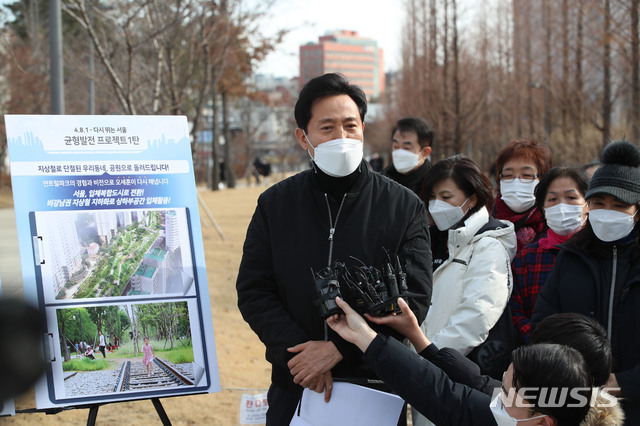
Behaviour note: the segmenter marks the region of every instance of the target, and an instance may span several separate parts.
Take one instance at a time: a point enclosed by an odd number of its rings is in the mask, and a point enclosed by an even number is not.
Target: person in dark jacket
[[[618,425],[624,417],[614,396],[593,388],[593,378],[585,361],[578,350],[564,345],[545,343],[519,347],[513,353],[513,361],[504,375],[501,385],[492,396],[453,381],[440,369],[396,340],[376,333],[344,300],[336,297],[336,302],[345,314],[329,317],[327,322],[332,329],[363,351],[363,358],[395,392],[437,425],[509,425],[519,423],[523,424],[592,426],[597,425]],[[393,322],[409,339],[419,352],[430,344],[413,317],[412,321]],[[377,318],[365,315],[368,320],[381,323],[385,321],[385,317]],[[550,404],[549,393],[566,396],[555,398]],[[403,312],[406,307],[401,298],[397,302]]]
[[[640,176],[640,149],[626,140],[610,143],[603,151],[601,157],[603,165],[594,173],[586,195],[590,208],[588,221],[584,228],[565,243],[544,286],[539,294],[534,310],[532,321],[533,326],[549,315],[561,312],[577,312],[594,318],[606,328],[614,355],[613,370],[608,383],[609,387],[619,387],[629,424],[640,425],[640,244],[639,240]]]
[[[606,330],[594,319],[578,313],[558,313],[545,318],[536,328],[531,336],[531,344],[552,343],[564,345],[578,350],[588,365],[592,377],[594,386],[602,387],[606,385],[610,377],[613,357],[610,344],[607,339]],[[446,373],[452,381],[464,384],[474,389],[493,395],[494,389],[500,387],[501,383],[487,375],[482,374],[479,366],[454,349],[445,347],[439,348],[431,342],[419,354],[431,362]],[[377,322],[388,325],[390,320],[400,320],[400,316],[380,318]]]
[[[247,232],[237,283],[238,305],[243,317],[266,346],[266,358],[272,365],[272,383],[268,393],[267,424],[288,424],[304,387],[325,394],[325,400],[330,400],[333,378],[340,378],[364,384],[378,377],[364,365],[359,349],[328,329],[317,305],[312,272],[318,272],[338,261],[353,265],[362,263],[381,268],[387,259],[387,252],[399,256],[406,270],[411,309],[420,320],[425,318],[430,301],[432,282],[430,244],[425,206],[417,196],[397,183],[369,170],[362,158],[362,146],[366,100],[364,92],[337,74],[327,74],[311,80],[303,87],[295,108],[297,142],[313,158],[312,169],[298,174],[271,187],[261,195]],[[383,334],[394,334],[393,330],[380,326]]]
[[[392,130],[392,164],[385,168],[381,173],[413,191],[416,195],[421,196],[423,182],[426,174],[431,166],[430,158],[435,133],[424,119],[412,117],[406,117],[397,121],[396,125]]]
[[[565,167],[555,167],[546,172],[535,189],[536,207],[544,213],[547,227],[540,239],[523,248],[513,261],[513,289],[509,302],[512,314],[513,323],[523,344],[529,344],[531,337],[531,318],[537,297],[551,271],[559,250],[559,246],[580,230],[586,221],[588,210],[588,206],[584,197],[588,189],[589,180],[581,169]]]

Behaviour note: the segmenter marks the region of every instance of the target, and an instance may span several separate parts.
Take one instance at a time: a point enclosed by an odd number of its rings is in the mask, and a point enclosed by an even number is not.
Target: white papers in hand
[[[344,382],[335,382],[329,404],[324,401],[324,394],[305,389],[303,393],[299,415],[297,409],[289,426],[352,426],[356,425],[379,426],[392,426],[397,424],[404,401],[396,395]]]

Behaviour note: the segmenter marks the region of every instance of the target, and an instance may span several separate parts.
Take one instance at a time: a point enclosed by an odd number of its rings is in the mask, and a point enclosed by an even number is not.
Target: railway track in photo
[[[171,364],[158,358],[154,358],[154,368],[152,376],[148,376],[146,368],[141,362],[137,362],[125,361],[122,365],[114,388],[114,392],[140,391],[140,390],[187,386],[193,386],[194,382],[189,378],[180,372]]]

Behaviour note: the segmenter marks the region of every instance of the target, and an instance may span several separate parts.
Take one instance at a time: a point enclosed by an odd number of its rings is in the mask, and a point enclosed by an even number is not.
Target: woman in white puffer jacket
[[[440,161],[431,168],[425,178],[423,189],[424,200],[434,224],[431,228],[434,267],[432,304],[421,327],[427,338],[439,348],[449,347],[467,355],[484,341],[505,310],[512,288],[511,262],[515,256],[517,243],[513,224],[490,217],[493,198],[491,183],[472,159],[462,156],[455,156]],[[424,424],[416,419],[414,425]]]

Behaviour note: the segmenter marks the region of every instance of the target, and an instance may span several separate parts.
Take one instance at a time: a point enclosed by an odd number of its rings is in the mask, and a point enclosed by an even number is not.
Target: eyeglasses
[[[539,175],[535,174],[526,173],[521,175],[505,174],[500,174],[500,178],[501,182],[508,183],[512,183],[517,177],[521,182],[526,183],[530,183],[537,179]]]

